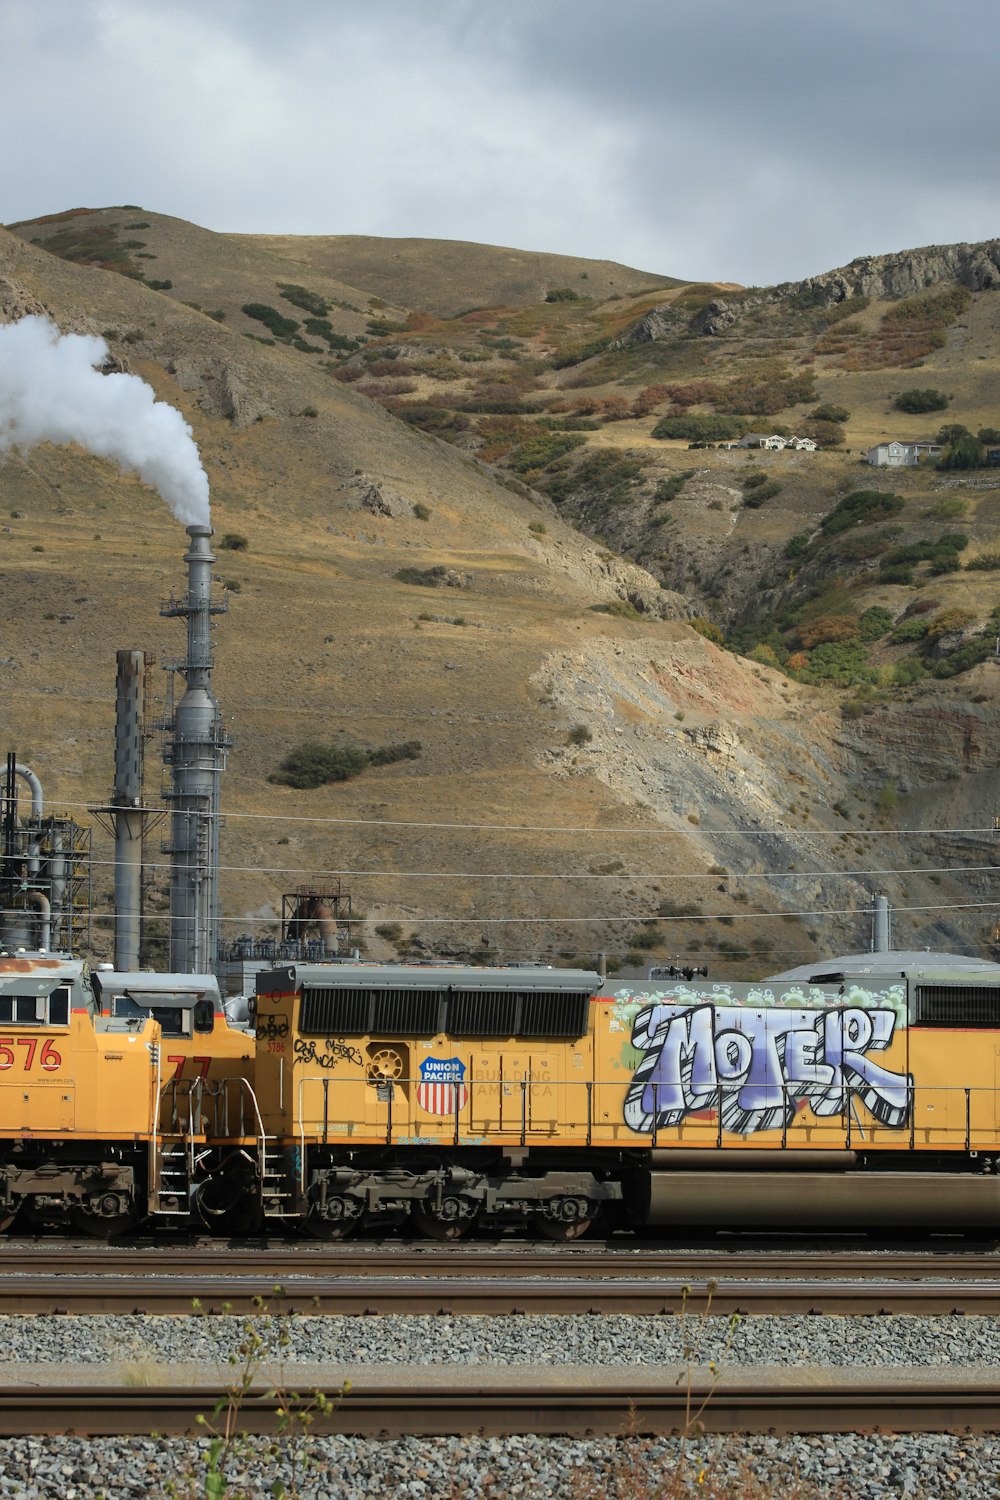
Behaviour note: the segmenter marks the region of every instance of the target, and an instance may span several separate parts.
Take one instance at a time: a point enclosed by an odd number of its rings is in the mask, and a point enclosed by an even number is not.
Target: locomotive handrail
[[[352,1112],[351,1134],[392,1144],[398,1131],[460,1146],[464,1127],[479,1135],[489,1133],[523,1146],[573,1133],[592,1147],[625,1140],[638,1147],[714,1148],[724,1154],[754,1145],[785,1154],[805,1149],[868,1149],[916,1153],[936,1146],[952,1151],[985,1149],[992,1139],[992,1100],[1000,1101],[1000,1089],[960,1085],[902,1084],[892,1120],[871,1112],[857,1088],[844,1087],[836,1113],[812,1115],[808,1108],[808,1093],[793,1082],[774,1083],[766,1108],[774,1123],[749,1123],[742,1131],[729,1115],[735,1097],[731,1085],[714,1084],[708,1099],[680,1117],[669,1107],[663,1113],[665,1086],[661,1079],[648,1082],[649,1101],[642,1128],[630,1127],[620,1114],[607,1125],[607,1112],[601,1113],[603,1090],[622,1092],[620,1079],[482,1078],[468,1074],[433,1112],[412,1101],[423,1080],[419,1077],[381,1080],[377,1113]],[[325,1072],[298,1076],[293,1135],[303,1150],[310,1141],[338,1138],[346,1132],[333,1121],[343,1119],[344,1103],[331,1101],[331,1084],[339,1091],[342,1080]],[[557,1101],[552,1114],[541,1117],[536,1101],[547,1095]],[[493,1102],[496,1092],[511,1096],[512,1111]],[[311,1100],[307,1090],[318,1090]]]

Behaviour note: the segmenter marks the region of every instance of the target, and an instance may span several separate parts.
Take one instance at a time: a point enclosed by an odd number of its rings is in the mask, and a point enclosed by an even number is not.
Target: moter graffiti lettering
[[[325,1051],[318,1050],[315,1041],[296,1038],[294,1045],[294,1053],[297,1061],[314,1064],[320,1068],[332,1069],[342,1060],[360,1068],[363,1064],[363,1057],[360,1049],[338,1039],[325,1039]]]
[[[625,1124],[643,1134],[657,1128],[676,1126],[694,1112],[721,1110],[721,1122],[725,1129],[744,1135],[779,1128],[794,1121],[798,1101],[805,1101],[816,1117],[828,1117],[845,1114],[852,1096],[860,1100],[880,1125],[901,1130],[909,1121],[913,1076],[891,1073],[867,1054],[887,1049],[897,1021],[893,1010],[846,1007],[837,1010],[793,1009],[753,1010],[749,1008],[658,1004],[641,1011],[635,1018],[631,1043],[647,1054],[633,1076],[624,1107]]]

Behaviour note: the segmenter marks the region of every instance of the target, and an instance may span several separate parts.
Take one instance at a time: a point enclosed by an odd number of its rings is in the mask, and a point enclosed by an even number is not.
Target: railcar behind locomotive
[[[1000,969],[943,955],[887,953],[750,985],[680,980],[607,986],[591,971],[302,964],[258,976],[256,1088],[268,1150],[261,1205],[264,1215],[298,1220],[314,1232],[340,1238],[363,1222],[387,1225],[407,1220],[434,1237],[456,1238],[475,1225],[520,1218],[550,1238],[573,1239],[601,1217],[610,1224],[760,1228],[831,1226],[1000,1229],[998,1078],[1000,1063]]]

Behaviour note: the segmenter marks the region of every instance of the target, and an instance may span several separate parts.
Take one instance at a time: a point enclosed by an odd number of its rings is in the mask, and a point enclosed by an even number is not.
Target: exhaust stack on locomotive
[[[178,973],[207,973],[215,968],[219,924],[218,856],[220,782],[228,741],[212,686],[211,615],[225,612],[226,604],[212,600],[212,568],[216,559],[211,549],[212,527],[195,523],[186,528],[191,543],[184,557],[188,567],[188,591],[183,601],[171,598],[161,606],[160,615],[187,618],[187,659],[168,669],[182,672],[187,686],[169,721],[163,761],[171,769],[171,789],[165,794],[172,806],[170,839],[164,850],[171,855],[169,968]]]

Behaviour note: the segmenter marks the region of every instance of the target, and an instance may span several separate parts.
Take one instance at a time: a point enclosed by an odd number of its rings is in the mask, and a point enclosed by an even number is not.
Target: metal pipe
[[[15,763],[14,770],[15,774],[27,782],[31,790],[32,797],[31,816],[33,821],[38,821],[42,818],[44,811],[44,798],[41,782],[35,773],[28,767],[19,763]]]
[[[26,899],[29,904],[36,907],[41,914],[39,933],[39,940],[37,947],[48,951],[51,947],[51,907],[49,899],[43,892],[36,890],[29,890],[26,894]]]
[[[141,889],[144,813],[142,809],[142,701],[145,659],[141,651],[118,650],[117,655],[115,753],[115,779],[110,813],[115,835],[115,917],[114,960],[117,971],[128,972],[140,968]]]
[[[44,808],[44,798],[40,780],[30,768],[19,763],[15,763],[14,772],[28,783],[32,793],[31,822],[37,826],[43,816]],[[37,878],[40,873],[40,832],[35,832],[29,839],[27,850],[27,872],[30,877]]]
[[[50,841],[51,852],[49,861],[52,928],[58,946],[69,949],[69,941],[63,942],[61,928],[65,901],[67,877],[62,828],[54,825],[51,830]]]
[[[169,797],[173,805],[169,851],[172,855],[170,901],[170,968],[177,972],[204,972],[214,968],[217,954],[219,786],[226,744],[219,708],[211,689],[212,666],[210,616],[225,609],[211,600],[212,566],[216,560],[210,546],[211,527],[195,524],[186,528],[191,542],[184,559],[188,566],[188,589],[185,602],[171,602],[160,610],[162,614],[187,617],[187,659],[181,667],[187,687],[176,709],[165,757],[171,766],[172,788]]]
[[[890,911],[888,898],[885,894],[879,893],[874,897],[872,952],[882,953],[891,951],[890,918]]]

